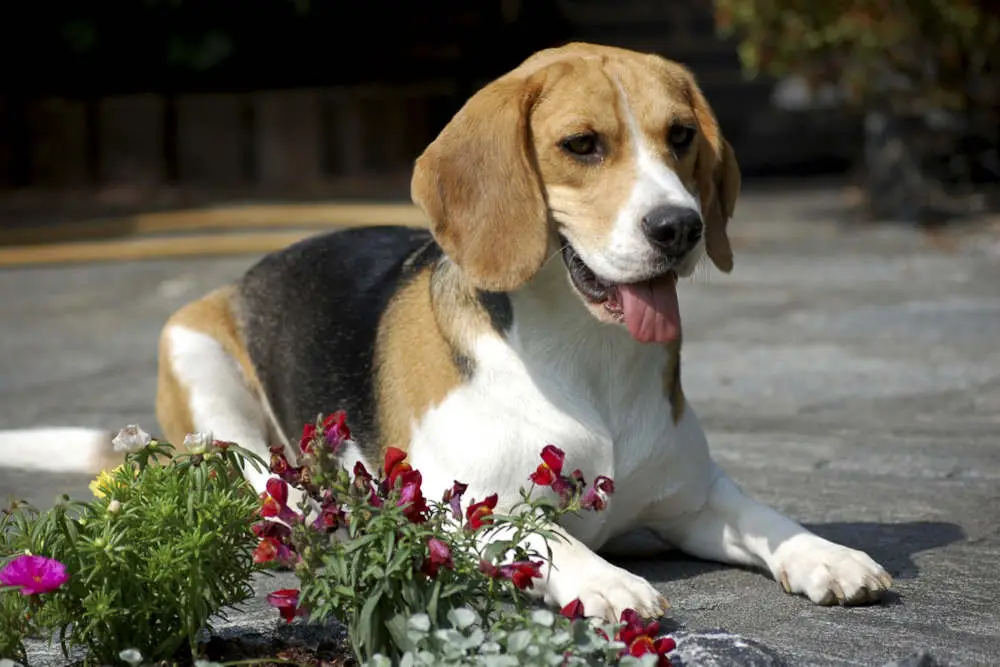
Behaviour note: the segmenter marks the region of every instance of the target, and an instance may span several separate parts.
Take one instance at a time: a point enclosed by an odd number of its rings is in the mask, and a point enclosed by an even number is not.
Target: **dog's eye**
[[[678,152],[682,152],[688,148],[694,139],[696,131],[694,127],[687,125],[679,125],[673,125],[669,128],[667,139],[672,149]]]
[[[576,157],[583,158],[595,158],[600,156],[601,147],[598,135],[591,133],[570,136],[564,139],[560,143],[561,148],[565,151]]]

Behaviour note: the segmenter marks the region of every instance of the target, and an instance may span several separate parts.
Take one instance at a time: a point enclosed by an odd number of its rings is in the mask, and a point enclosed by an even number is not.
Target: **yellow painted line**
[[[134,238],[105,241],[88,241],[7,247],[0,247],[0,267],[154,259],[160,258],[205,257],[247,254],[261,254],[280,249],[306,237],[316,234],[318,230],[301,230],[277,232],[257,232]]]
[[[301,203],[297,204],[266,204],[231,206],[144,213],[113,218],[104,218],[36,227],[0,229],[0,246],[8,246],[145,235],[175,232],[232,229],[367,226],[386,224],[414,226],[426,226],[426,219],[420,209],[411,204],[381,204],[377,203],[325,204]]]

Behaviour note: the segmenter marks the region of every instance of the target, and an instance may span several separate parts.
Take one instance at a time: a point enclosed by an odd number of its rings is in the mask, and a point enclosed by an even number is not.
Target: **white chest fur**
[[[711,468],[703,432],[690,406],[675,426],[662,384],[668,353],[662,346],[637,344],[622,327],[598,323],[574,297],[562,271],[546,271],[527,289],[513,295],[514,323],[505,340],[490,334],[477,339],[474,350],[475,372],[471,380],[455,390],[416,423],[410,447],[411,461],[424,475],[426,495],[436,498],[457,479],[470,485],[465,498],[478,500],[495,491],[500,494],[502,504],[517,501],[519,488],[531,485],[528,476],[540,462],[539,453],[546,444],[554,444],[566,452],[566,473],[578,467],[589,482],[598,474],[614,478],[617,488],[606,511],[569,522],[566,527],[583,542],[595,549],[612,537],[635,526],[651,503],[678,495],[678,513],[700,505],[707,487]]]

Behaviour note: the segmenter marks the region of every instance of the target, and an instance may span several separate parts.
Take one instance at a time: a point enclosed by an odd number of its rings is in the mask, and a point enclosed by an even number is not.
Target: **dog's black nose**
[[[642,218],[642,227],[647,238],[655,245],[669,255],[681,255],[691,250],[701,238],[703,226],[701,217],[697,211],[688,207],[668,205],[654,208],[647,215]]]

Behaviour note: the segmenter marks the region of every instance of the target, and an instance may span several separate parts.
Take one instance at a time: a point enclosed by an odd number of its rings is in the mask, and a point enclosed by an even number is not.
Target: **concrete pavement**
[[[831,190],[745,195],[731,224],[737,267],[731,276],[705,271],[680,288],[685,331],[684,388],[705,423],[716,459],[752,494],[806,523],[820,534],[867,551],[895,576],[897,596],[884,605],[866,608],[819,608],[783,593],[778,585],[760,574],[677,558],[628,562],[627,566],[655,581],[673,603],[672,618],[683,628],[723,628],[769,645],[794,665],[877,665],[923,649],[953,665],[1000,664],[1000,232],[981,230],[958,234],[950,251],[906,228],[844,228],[829,217],[837,199]],[[165,318],[182,303],[238,275],[255,257],[226,256],[4,269],[0,275],[0,428],[65,425],[113,429],[133,421],[155,431],[153,409],[157,333]],[[59,491],[85,495],[88,476],[40,474],[0,468],[0,496],[13,492],[47,506]]]

